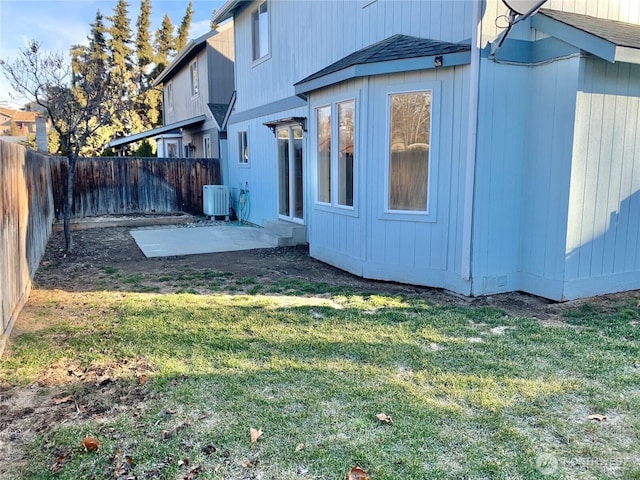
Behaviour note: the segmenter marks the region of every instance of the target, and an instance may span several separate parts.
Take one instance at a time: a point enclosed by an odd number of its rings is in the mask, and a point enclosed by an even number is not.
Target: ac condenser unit
[[[229,221],[229,191],[227,186],[217,185],[205,185],[203,188],[203,208],[204,214],[211,217],[220,216],[224,216],[226,221]]]

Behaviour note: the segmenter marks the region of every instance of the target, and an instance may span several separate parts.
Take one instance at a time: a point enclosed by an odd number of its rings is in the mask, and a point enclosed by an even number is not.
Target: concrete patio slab
[[[130,233],[146,257],[161,257],[223,252],[267,248],[273,248],[273,245],[263,240],[258,239],[255,235],[256,227],[220,225],[220,226],[177,227],[171,228],[148,228],[131,230]]]

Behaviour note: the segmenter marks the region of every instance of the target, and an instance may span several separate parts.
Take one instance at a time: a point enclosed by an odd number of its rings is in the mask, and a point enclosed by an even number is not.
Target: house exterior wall
[[[307,117],[308,131],[304,137],[306,197],[305,208],[311,255],[360,276],[448,288],[464,294],[480,295],[519,290],[559,300],[598,292],[588,286],[604,279],[614,292],[622,284],[639,289],[640,253],[636,253],[640,235],[637,218],[640,207],[637,160],[638,124],[637,66],[612,65],[585,57],[569,45],[547,44],[569,53],[519,63],[495,61],[489,57],[490,45],[504,29],[496,27],[496,18],[508,12],[501,0],[483,1],[479,35],[481,49],[477,131],[470,131],[472,68],[468,66],[357,78],[311,92],[307,102],[295,96],[294,83],[353,52],[397,33],[454,42],[469,40],[473,34],[473,1],[346,1],[333,0],[311,2],[269,1],[270,40],[268,57],[252,62],[251,13],[261,2],[242,7],[235,15],[236,46],[235,55],[237,102],[229,123],[228,183],[234,191],[249,182],[252,200],[251,223],[277,218],[277,154],[275,136],[262,123],[293,116]],[[411,88],[436,86],[438,107],[432,158],[437,181],[433,185],[435,213],[428,221],[384,215],[384,174],[387,148],[386,94]],[[315,107],[349,98],[356,100],[355,208],[341,210],[316,203]],[[550,0],[544,7],[640,24],[640,9],[635,3],[622,0]],[[509,37],[527,50],[529,42],[547,39],[526,20],[513,29]],[[238,132],[242,130],[248,133],[250,162],[246,165],[239,164]],[[472,194],[470,255],[465,254],[466,200]],[[598,138],[610,152],[583,147]],[[471,256],[470,279],[465,274],[466,257]],[[464,181],[472,172],[472,186]]]
[[[199,86],[199,90],[198,95],[192,97],[191,92],[190,66],[194,58],[190,61],[181,69],[170,78],[165,80],[163,87],[164,95],[163,103],[164,107],[163,111],[164,121],[165,125],[173,123],[200,115],[208,110],[209,97],[208,93],[209,89],[204,87],[207,85],[208,61],[205,48],[196,55],[198,72]],[[169,88],[169,84],[172,84],[173,100],[173,108],[170,107],[170,103],[167,92]]]
[[[253,62],[251,48],[251,12],[263,2],[253,2],[238,13],[235,18],[236,44],[235,63],[238,98],[235,112],[241,112],[294,96],[294,84],[309,75],[353,52],[397,33],[454,42],[470,38],[471,1],[432,1],[426,2],[406,0],[325,0],[313,1],[280,0],[269,1],[270,35],[270,56],[265,60]]]
[[[637,108],[638,65],[612,64],[575,52],[562,57],[521,65],[489,59],[487,49],[481,61],[479,111],[473,233],[473,293],[477,295],[519,290],[558,300],[568,299],[640,287],[636,251],[638,227],[639,203],[633,195],[639,189],[633,176],[634,141],[638,127]],[[640,12],[637,5],[620,1],[572,2],[551,0],[544,7],[640,24]],[[484,45],[495,31],[494,15],[504,7],[490,2],[486,8],[482,26]],[[513,30],[510,39],[534,41],[547,37],[524,23]]]
[[[557,299],[561,293],[564,274],[564,244],[566,236],[566,224],[578,69],[580,60],[576,58],[534,66],[504,65],[484,58],[481,63],[481,92],[478,128],[476,187],[474,194],[473,274],[475,294],[489,294],[504,291],[522,290]]]
[[[287,118],[297,116],[306,116],[308,107],[304,106],[291,109],[274,112],[246,119],[229,124],[227,144],[228,156],[226,163],[228,167],[228,174],[224,181],[230,188],[233,199],[237,203],[239,189],[249,187],[251,206],[246,219],[252,223],[262,225],[264,221],[278,219],[278,189],[277,148],[275,136],[263,123],[279,118]],[[247,164],[239,164],[240,153],[239,149],[238,134],[242,131],[247,132],[249,148],[249,160]],[[305,143],[303,150],[305,156],[308,150]]]
[[[640,140],[640,65],[617,63],[613,64],[594,58],[583,58],[580,65],[575,117],[575,126],[566,248],[565,299],[610,292],[640,288]]]
[[[235,74],[238,96],[228,129],[229,168],[228,183],[233,189],[241,181],[249,180],[253,201],[250,221],[259,225],[265,220],[277,218],[277,191],[276,144],[275,137],[263,122],[293,116],[309,116],[310,110],[305,101],[295,96],[294,84],[314,72],[359,49],[398,33],[455,42],[470,38],[472,1],[449,2],[427,2],[380,0],[373,2],[368,0],[346,1],[327,0],[308,2],[286,0],[269,2],[270,34],[270,55],[264,60],[253,62],[251,48],[251,14],[262,2],[253,2],[234,16],[235,44]],[[248,131],[250,159],[249,165],[239,165],[237,161],[239,157],[237,131]],[[304,153],[309,161],[309,134],[305,134]],[[451,20],[446,22],[439,21],[443,14]],[[314,188],[312,183],[307,182],[309,193]],[[313,168],[306,162],[308,173]],[[306,200],[307,213],[311,204]]]
[[[208,89],[207,99],[211,103],[228,104],[235,87],[234,82],[234,70],[233,66],[234,58],[234,34],[232,24],[219,27],[216,35],[207,40],[206,57],[208,82],[202,86]]]
[[[202,158],[211,157],[216,158],[220,155],[218,138],[219,126],[208,107],[208,103],[228,103],[234,90],[233,67],[234,50],[233,43],[233,25],[225,25],[213,36],[207,39],[204,48],[186,62],[185,65],[163,82],[163,116],[165,125],[206,114],[207,118],[204,123],[191,127],[185,127],[180,142],[180,155],[184,155],[184,147],[190,144],[194,146],[196,150],[190,150],[189,156]],[[198,95],[191,95],[191,64],[197,61],[198,83]],[[206,152],[204,146],[205,137],[210,139],[211,153]],[[169,100],[169,89],[172,89],[173,101]]]

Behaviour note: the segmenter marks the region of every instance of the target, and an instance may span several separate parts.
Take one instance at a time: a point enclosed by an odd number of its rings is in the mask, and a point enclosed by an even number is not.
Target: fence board
[[[52,227],[53,217],[53,198],[51,192],[51,180],[48,157],[32,152],[27,152],[24,147],[0,141],[0,356],[1,356],[14,323],[30,292],[32,278],[44,253]]]

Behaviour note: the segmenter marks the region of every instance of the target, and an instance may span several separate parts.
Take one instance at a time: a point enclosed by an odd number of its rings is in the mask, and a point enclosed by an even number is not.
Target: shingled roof
[[[620,46],[640,49],[640,25],[633,24],[600,18],[579,14],[546,9],[541,9],[539,13],[585,32],[603,39]]]
[[[294,85],[301,85],[355,66],[375,64],[381,63],[459,53],[470,52],[471,48],[469,44],[455,43],[396,34],[386,39],[352,53],[332,64],[318,71],[298,82]]]
[[[228,104],[212,103],[208,103],[208,107],[210,111],[214,117],[219,126],[222,126],[229,106]]]
[[[531,23],[533,27],[566,43],[607,61],[612,62],[624,62],[640,64],[640,25],[579,14],[546,9],[542,9],[532,17]]]

